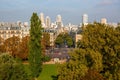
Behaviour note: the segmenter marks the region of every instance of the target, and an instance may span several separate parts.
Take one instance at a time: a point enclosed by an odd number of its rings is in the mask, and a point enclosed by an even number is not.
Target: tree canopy
[[[42,29],[41,22],[38,16],[37,17],[37,13],[33,13],[33,14],[30,21],[31,21],[31,23],[30,28],[31,26],[30,33],[29,48],[29,61],[30,69],[32,73],[32,77],[35,78],[37,78],[39,75],[42,69],[42,56],[41,43]]]
[[[0,55],[0,80],[29,80],[27,73],[26,73],[23,65],[18,59],[14,58],[12,58],[14,57],[8,54],[4,53]]]
[[[11,37],[5,40],[4,43],[4,48],[5,52],[9,53],[14,57],[16,57],[19,49],[20,38],[18,36],[15,36]]]
[[[73,45],[73,40],[71,36],[67,33],[62,33],[58,35],[55,41],[55,44],[60,46],[61,47],[65,46],[72,47]]]
[[[82,35],[82,41],[81,39],[78,43],[78,49],[70,53],[70,58],[68,63],[64,64],[64,66],[62,66],[59,73],[60,73],[58,79],[61,80],[85,80],[83,79],[87,80],[87,76],[88,78],[88,80],[92,80],[94,79],[97,80],[105,80],[103,79],[112,80],[120,80],[120,31],[119,27],[115,28],[109,25],[102,24],[94,22],[96,23],[92,24],[88,24],[86,27],[83,28]],[[97,74],[100,78],[100,79],[95,78],[96,77],[94,75],[90,75],[92,76],[95,77],[90,79],[88,76],[89,73]],[[80,70],[81,69],[83,70]],[[69,74],[70,73],[72,74]]]

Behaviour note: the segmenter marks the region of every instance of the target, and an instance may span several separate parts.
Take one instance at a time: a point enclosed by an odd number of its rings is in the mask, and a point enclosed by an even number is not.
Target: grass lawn
[[[55,78],[57,75],[57,64],[44,64],[43,67],[43,69],[39,77],[38,76],[38,80],[55,80]]]
[[[43,67],[43,69],[39,77],[38,76],[38,80],[55,80],[55,79],[57,75],[57,64],[44,64]],[[30,72],[27,64],[25,67],[25,69],[28,73],[29,75]]]

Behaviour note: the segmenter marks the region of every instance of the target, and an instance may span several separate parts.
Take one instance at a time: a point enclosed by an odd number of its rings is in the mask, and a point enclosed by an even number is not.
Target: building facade
[[[26,36],[29,35],[29,31],[30,27],[22,25],[20,25],[16,23],[10,23],[0,22],[0,37],[4,39],[5,40],[11,37],[16,36],[20,37],[21,38]]]

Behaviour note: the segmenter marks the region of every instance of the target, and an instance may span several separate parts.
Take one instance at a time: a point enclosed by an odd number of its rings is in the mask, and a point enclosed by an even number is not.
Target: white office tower
[[[87,14],[83,14],[82,19],[82,23],[85,25],[89,24],[88,23],[88,15]]]
[[[49,16],[47,16],[46,19],[46,27],[49,28],[51,27],[51,20]]]
[[[42,13],[41,12],[39,17],[41,21],[42,27],[45,27],[44,18],[44,14]]]
[[[61,15],[57,15],[56,20],[56,22],[62,22],[62,18]]]
[[[62,19],[61,15],[57,15],[56,20],[56,24],[58,28],[64,27],[63,26]]]
[[[107,24],[107,19],[106,18],[102,18],[101,21],[102,24]]]

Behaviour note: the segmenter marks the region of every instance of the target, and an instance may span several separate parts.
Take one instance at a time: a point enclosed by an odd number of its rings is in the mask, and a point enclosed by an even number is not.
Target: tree
[[[56,45],[62,46],[64,42],[62,35],[63,34],[59,34],[56,39],[55,42]]]
[[[67,47],[71,47],[73,45],[73,41],[71,37],[72,36],[70,36],[66,37],[66,39],[67,43],[65,43],[69,46]]]
[[[5,52],[4,47],[4,40],[0,35],[0,53],[1,53]]]
[[[99,72],[103,75],[103,76],[109,80],[120,80],[120,72],[119,74],[120,70],[120,55],[119,57],[120,49],[120,38],[119,27],[117,28],[113,28],[112,26],[98,23],[93,23],[95,24],[89,24],[84,28],[83,29],[83,34],[82,32],[83,37],[78,46],[80,48],[86,49],[87,48],[91,49],[93,51],[98,52],[103,56],[102,59],[103,70]]]
[[[24,60],[28,59],[28,55],[29,51],[28,48],[29,36],[24,37],[22,38],[18,48],[17,57],[18,57]]]
[[[59,69],[59,73],[58,80],[78,80],[82,77],[85,76],[86,72],[87,74],[88,69],[87,65],[84,63],[86,63],[85,56],[85,50],[81,49],[81,50],[76,49],[78,50],[74,50],[74,51],[69,53],[70,57],[69,62],[66,63],[61,65]]]
[[[48,50],[50,46],[50,34],[46,32],[43,32],[41,44],[42,44],[42,48],[43,54],[44,56],[47,48]]]
[[[0,55],[0,80],[29,80],[29,78],[26,72],[25,71],[23,64],[17,59],[16,58],[12,58],[14,57],[8,54],[4,53]]]
[[[44,32],[43,35],[43,39],[45,47],[48,48],[50,47],[50,34],[46,32]]]
[[[67,33],[63,33],[59,34],[55,41],[55,44],[61,46],[66,46],[67,45],[69,47],[73,46],[73,41],[71,36]]]
[[[85,80],[89,80],[87,79],[94,80],[94,79],[97,80],[104,80],[104,78],[108,80],[120,80],[120,34],[119,30],[120,32],[119,26],[118,28],[114,28],[111,26],[103,24],[97,23],[96,22],[93,24],[89,24],[85,27],[83,29],[82,35],[83,37],[81,38],[83,39],[78,42],[78,50],[76,50],[70,53],[70,58],[68,62],[61,67],[59,71],[58,80],[81,80],[79,79]],[[88,75],[91,73],[92,73],[92,75]],[[96,76],[93,75],[96,74]],[[91,76],[93,77],[90,77]]]
[[[30,33],[29,48],[29,61],[30,69],[32,73],[32,77],[36,79],[37,79],[37,78],[42,70],[42,59],[41,61],[42,57],[41,44],[41,38],[42,34],[41,30],[42,32],[41,28],[42,30],[41,25],[41,20],[40,22],[38,15],[37,17],[37,13],[33,13],[32,17],[31,18],[31,23],[30,28],[31,26]]]
[[[14,37],[11,37],[5,40],[4,43],[5,52],[6,52],[10,53],[14,58],[15,56],[16,58],[17,54],[19,48],[20,38],[16,36],[12,36]]]
[[[100,73],[95,70],[93,70],[89,69],[85,76],[78,80],[106,80]]]
[[[99,73],[102,69],[103,65],[102,67],[102,57],[100,53],[92,51],[93,50],[87,49],[86,50],[81,48],[79,49],[77,49],[72,52],[69,53],[70,57],[69,62],[65,63],[64,65],[60,67],[59,72],[58,80],[80,80],[80,78],[84,77],[89,71],[90,70],[94,70],[98,72]]]

